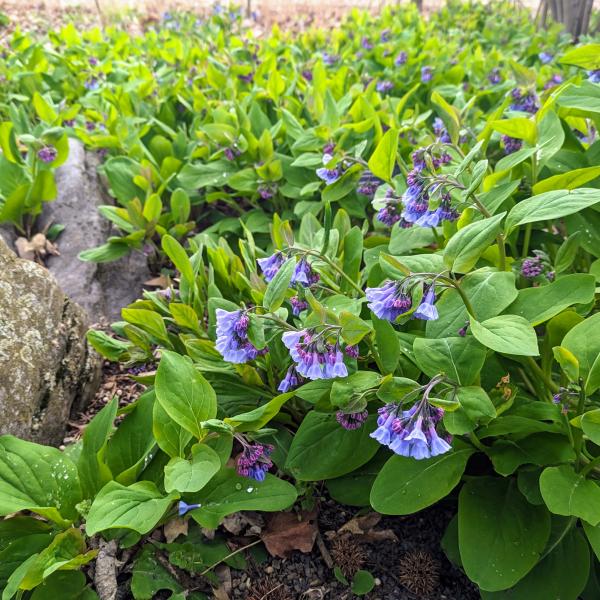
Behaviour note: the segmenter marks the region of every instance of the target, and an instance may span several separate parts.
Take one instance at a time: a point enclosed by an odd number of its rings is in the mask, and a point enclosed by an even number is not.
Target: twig
[[[316,541],[317,546],[319,550],[324,561],[329,569],[332,569],[334,565],[334,562],[322,538],[320,532],[317,532]]]

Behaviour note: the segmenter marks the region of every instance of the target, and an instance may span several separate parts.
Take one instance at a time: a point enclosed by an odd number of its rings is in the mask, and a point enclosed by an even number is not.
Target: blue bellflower
[[[434,303],[435,303],[436,298],[434,286],[432,285],[427,292],[421,303],[413,314],[413,317],[422,320],[437,320],[439,316],[437,308]]]
[[[266,282],[270,282],[274,277],[277,273],[285,261],[283,254],[279,250],[269,257],[257,259],[257,263],[258,263],[263,273]]]
[[[403,282],[393,281],[388,281],[383,286],[376,288],[366,288],[366,297],[368,301],[368,306],[377,317],[381,319],[393,322],[401,315],[409,311],[412,306],[412,299],[410,295],[406,293]]]
[[[259,350],[249,341],[247,333],[249,324],[249,319],[247,315],[240,310],[231,312],[218,308],[216,311],[216,332],[217,336],[215,347],[221,354],[226,361],[237,364],[247,362],[254,359],[258,356],[266,353],[267,349]]]
[[[330,379],[338,377],[347,377],[348,373],[347,368],[343,361],[344,356],[338,344],[330,344],[321,339],[315,337],[312,331],[306,329],[299,331],[285,332],[282,337],[282,341],[290,353],[291,358],[295,361],[295,368],[297,373],[310,380],[323,379]]]

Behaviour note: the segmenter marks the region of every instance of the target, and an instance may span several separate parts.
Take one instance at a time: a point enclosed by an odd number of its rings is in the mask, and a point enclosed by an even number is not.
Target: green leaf
[[[415,338],[413,346],[416,362],[423,372],[432,377],[440,373],[444,373],[453,381],[461,385],[471,385],[479,375],[484,363],[486,355],[485,348],[473,340],[465,337],[451,337],[440,339]]]
[[[526,356],[535,356],[539,355],[538,343],[535,331],[528,321],[522,317],[515,315],[501,315],[487,320],[481,323],[471,317],[470,324],[471,330],[475,338],[483,345],[497,352],[508,354]]]
[[[156,374],[155,383],[155,390],[157,399],[166,413],[180,425],[199,439],[203,436],[202,422],[215,417],[217,410],[216,396],[213,389],[200,372],[196,370],[190,358],[170,351],[163,351]]]
[[[194,284],[194,274],[191,262],[186,251],[176,239],[169,235],[163,235],[161,242],[162,249],[173,262],[175,266],[191,288]]]
[[[295,258],[289,258],[282,266],[267,286],[263,301],[263,306],[270,311],[274,311],[278,309],[285,299],[287,291],[289,287],[292,276],[296,267],[296,262]]]
[[[96,263],[111,262],[117,260],[130,252],[130,247],[124,242],[110,242],[97,247],[83,251],[78,254],[79,260],[90,262],[98,262]]]
[[[104,456],[107,442],[113,430],[113,424],[118,408],[118,399],[115,397],[99,412],[86,427],[83,434],[82,448],[77,465],[84,498],[92,498],[106,483],[112,479],[112,474],[105,461]]]
[[[540,466],[569,462],[575,458],[573,449],[567,438],[548,433],[540,433],[531,435],[521,440],[498,440],[488,449],[488,453],[497,472],[504,476],[514,473],[517,468],[524,464],[532,464]]]
[[[507,308],[506,312],[522,317],[534,325],[538,325],[554,317],[573,304],[587,304],[593,300],[596,289],[595,276],[584,273],[573,273],[559,278],[548,285],[520,290],[516,300]]]
[[[586,586],[590,567],[589,549],[580,531],[574,528],[569,530],[559,543],[521,580],[511,589],[499,592],[482,592],[482,600],[513,600],[522,598],[529,600],[548,600],[552,598],[563,600],[577,600],[580,596]]]
[[[294,503],[297,497],[297,492],[293,485],[272,475],[268,474],[263,482],[259,482],[237,475],[234,469],[223,469],[194,497],[194,501],[200,503],[201,507],[191,512],[191,516],[201,525],[208,528],[216,528],[223,517],[233,513],[245,510],[257,510],[267,512],[275,512],[287,509]]]
[[[593,526],[600,524],[600,488],[594,481],[586,479],[585,475],[576,473],[572,467],[568,465],[549,467],[544,470],[540,478],[540,490],[545,503],[551,512],[559,515],[580,517]]]
[[[153,407],[153,420],[152,429],[155,440],[161,450],[171,457],[183,456],[186,448],[192,438],[192,434],[173,420],[157,400]]]
[[[423,460],[418,460],[402,456],[392,456],[382,468],[373,485],[370,498],[372,507],[377,511],[384,514],[399,515],[405,515],[414,513],[433,504],[448,495],[458,484],[465,469],[468,459],[475,451],[470,448],[464,448]]]
[[[375,418],[371,417],[358,429],[350,431],[343,429],[337,421],[334,414],[317,412],[313,410],[306,415],[294,437],[287,459],[286,468],[296,478],[303,481],[316,481],[340,476],[350,472],[368,462],[378,450],[379,444],[368,435],[375,429]]]
[[[596,313],[575,326],[569,330],[563,339],[561,345],[572,353],[576,358],[579,363],[580,371],[580,376],[585,380],[590,373],[595,362],[600,354],[600,313]]]
[[[372,591],[375,586],[375,580],[371,573],[367,571],[363,570],[358,570],[355,574],[352,580],[351,587],[351,591],[358,596],[362,596],[367,594]]]
[[[164,342],[170,345],[168,334],[164,321],[160,314],[151,310],[132,308],[123,308],[121,313],[124,320],[139,327],[153,336],[156,340]]]
[[[84,573],[80,571],[56,571],[43,581],[32,593],[30,600],[46,600],[50,598],[59,598],[62,600],[97,600],[97,594],[88,587],[86,577]]]
[[[128,351],[129,347],[128,343],[109,336],[105,332],[92,329],[90,329],[86,335],[88,341],[95,350],[104,357],[114,362],[118,361],[122,354]]]
[[[573,190],[599,177],[600,175],[600,167],[596,166],[572,170],[566,173],[558,174],[542,180],[533,186],[532,190],[535,195],[556,190]]]
[[[169,590],[173,592],[172,599],[175,594],[183,590],[180,584],[176,581],[162,564],[156,559],[154,547],[150,544],[146,544],[139,555],[136,559],[133,566],[133,573],[131,581],[131,591],[135,600],[153,600],[159,591],[164,590]]]
[[[155,447],[155,441],[152,431],[153,405],[155,401],[155,391],[151,390],[141,395],[131,411],[126,415],[114,434],[108,442],[105,455],[107,465],[115,480],[126,485],[135,482],[139,474],[146,465],[150,454]]]
[[[591,70],[600,69],[600,43],[593,43],[577,47],[571,48],[560,57],[558,62],[565,64],[574,65],[584,69]]]
[[[498,591],[512,586],[525,576],[539,560],[550,534],[550,516],[545,507],[531,505],[521,494],[517,488],[516,480],[484,477],[467,480],[459,495],[459,546],[463,567],[468,577],[484,591]]]
[[[446,411],[443,418],[444,426],[448,432],[454,435],[461,435],[473,431],[478,423],[486,424],[496,417],[496,410],[487,393],[482,388],[475,386],[458,387],[455,393],[456,399],[460,402],[460,407],[456,410],[450,412]]]
[[[284,404],[295,395],[295,391],[277,395],[266,403],[248,412],[236,415],[230,418],[225,418],[224,421],[241,432],[256,431],[261,429],[272,419],[277,415]]]
[[[142,535],[152,530],[163,516],[177,495],[163,496],[152,482],[144,481],[133,484],[127,487],[113,481],[105,485],[96,497],[88,513],[86,525],[86,533],[90,536],[108,529],[130,529]]]
[[[372,321],[375,332],[375,339],[379,353],[380,362],[385,373],[393,373],[396,369],[400,356],[400,345],[398,337],[391,323],[385,320],[380,319],[373,314]]]
[[[460,229],[449,241],[444,251],[444,262],[450,270],[460,273],[465,273],[471,270],[475,265],[480,257],[495,239],[500,230],[502,220],[506,213],[504,212],[497,215],[471,223]]]
[[[165,491],[170,492],[177,491],[182,493],[187,492],[196,492],[203,488],[210,480],[221,469],[221,463],[218,455],[213,449],[204,444],[197,444],[192,447],[192,456],[190,461],[179,457],[173,457],[165,467]]]
[[[554,220],[575,213],[600,202],[600,190],[592,188],[579,188],[574,190],[556,190],[543,193],[520,202],[511,210],[507,217],[505,229],[508,234],[516,227],[525,224],[539,221]]]
[[[579,378],[579,363],[573,354],[568,350],[560,346],[557,346],[552,349],[554,358],[571,382],[576,382]]]
[[[361,339],[371,331],[371,327],[364,321],[351,313],[346,311],[342,311],[339,316],[339,320],[341,327],[341,335],[346,343],[351,345],[355,345],[359,343]]]
[[[373,174],[383,180],[389,182],[391,179],[396,161],[399,133],[398,129],[390,128],[383,136],[379,142],[374,152],[368,162],[368,167]]]
[[[141,165],[131,158],[123,156],[109,158],[104,164],[103,168],[108,179],[111,193],[122,205],[126,205],[134,199],[137,198],[141,200],[145,199],[145,191],[134,183],[134,177],[140,175],[141,171]]]
[[[77,470],[73,463],[65,454],[54,448],[29,442],[7,435],[0,437],[0,515],[6,515],[24,510],[35,512],[63,526],[67,525],[77,518],[76,504],[81,501],[81,490]]]
[[[517,290],[515,286],[515,277],[513,273],[496,271],[485,268],[470,273],[461,279],[460,284],[461,289],[468,299],[479,319],[484,320],[498,315],[517,298]],[[450,336],[456,336],[470,318],[460,294],[453,288],[448,288],[441,296],[436,304],[440,318],[426,322],[427,337],[436,338]]]
[[[530,119],[522,117],[515,118],[492,121],[490,125],[493,129],[501,133],[510,137],[527,141],[530,145],[535,145],[537,138],[537,129],[535,123]]]

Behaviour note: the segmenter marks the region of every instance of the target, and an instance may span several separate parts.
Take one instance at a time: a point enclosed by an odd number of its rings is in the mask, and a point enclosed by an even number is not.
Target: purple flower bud
[[[404,65],[407,61],[407,57],[408,59],[407,53],[403,51],[401,51],[396,57],[394,61],[395,66],[398,67]]]
[[[430,82],[432,80],[433,76],[433,68],[430,66],[424,66],[421,70],[421,81],[424,83]]]
[[[307,309],[309,305],[306,301],[301,299],[297,296],[290,297],[290,303],[292,306],[292,312],[294,316],[299,316],[301,312]]]
[[[287,371],[285,377],[280,383],[278,387],[278,391],[285,393],[297,387],[301,383],[303,379],[297,372],[294,366],[291,366]]]
[[[549,64],[554,59],[553,55],[547,52],[544,51],[540,53],[539,52],[538,57],[542,64]]]
[[[57,158],[58,152],[55,147],[51,145],[47,145],[40,149],[37,154],[40,160],[45,163],[51,163]]]
[[[500,83],[502,80],[502,78],[499,67],[496,67],[492,69],[492,70],[488,75],[488,80],[492,85],[496,85]]]
[[[257,443],[252,445],[246,445],[244,449],[237,459],[236,464],[236,470],[239,475],[251,478],[257,481],[265,481],[267,471],[271,468],[273,464],[270,456],[274,449],[273,445],[268,445]]]
[[[382,80],[384,81],[379,81],[376,85],[376,90],[381,93],[384,94],[391,92],[394,88],[394,83],[388,80]]]
[[[359,357],[359,349],[357,345],[347,345],[345,349],[345,352],[348,357],[356,359]]]
[[[532,258],[528,258],[524,260],[521,266],[521,273],[524,277],[529,278],[534,278],[542,274],[544,267],[540,258],[538,257],[534,257]]]
[[[502,141],[504,145],[504,150],[506,155],[514,153],[522,148],[522,141],[518,139],[511,137],[507,135],[502,135]]]
[[[336,414],[336,420],[344,429],[349,430],[355,430],[360,428],[368,418],[368,411],[364,409],[364,411],[352,413],[345,413],[342,411],[338,411]]]

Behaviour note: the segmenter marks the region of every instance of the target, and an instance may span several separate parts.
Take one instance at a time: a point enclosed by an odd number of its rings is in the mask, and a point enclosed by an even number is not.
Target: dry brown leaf
[[[220,587],[212,590],[213,592],[213,596],[215,600],[229,600],[229,596],[224,587]]]
[[[188,520],[186,519],[177,518],[169,521],[164,525],[164,532],[165,538],[167,543],[171,543],[180,535],[186,536],[188,533]]]
[[[170,284],[169,278],[161,274],[160,276],[152,278],[146,281],[142,284],[149,287],[168,288]]]
[[[372,512],[365,515],[359,516],[352,519],[345,524],[338,530],[338,534],[350,533],[361,537],[363,541],[372,542],[387,540],[398,541],[396,534],[390,529],[385,529],[377,530],[373,528],[381,521],[381,514]]]
[[[31,260],[35,260],[35,253],[30,243],[26,238],[22,237],[18,237],[14,243],[18,256],[23,259]]]
[[[285,513],[277,513],[270,517],[266,528],[260,536],[263,541],[267,550],[272,556],[281,557],[287,557],[294,549],[306,553],[311,552],[318,532],[316,512],[304,512],[299,515],[293,512]]]

